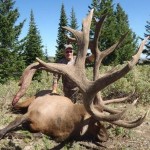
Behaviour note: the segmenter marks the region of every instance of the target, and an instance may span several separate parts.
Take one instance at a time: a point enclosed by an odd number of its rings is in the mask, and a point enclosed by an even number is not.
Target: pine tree
[[[135,35],[129,27],[129,24],[128,17],[125,13],[120,5],[121,4],[117,4],[115,13],[116,21],[116,37],[118,40],[121,36],[122,35],[128,32],[128,33],[125,39],[118,49],[115,51],[116,57],[113,63],[115,64],[122,63],[124,62],[122,61],[126,61],[130,59],[134,53],[136,49],[137,41],[137,39]]]
[[[144,55],[145,53],[146,57],[146,61],[147,59],[149,63],[150,60],[150,41],[145,45],[146,47],[143,52]],[[146,34],[145,32],[144,35],[145,37],[150,36],[150,21],[145,22],[148,24],[145,26],[146,30]]]
[[[5,82],[9,79],[12,78],[16,78],[20,77],[21,73],[22,73],[22,69],[24,69],[24,66],[23,57],[19,55],[22,54],[22,46],[23,48],[22,42],[19,41],[19,36],[21,32],[21,30],[24,24],[25,20],[18,25],[16,25],[16,22],[19,17],[19,14],[18,9],[15,9],[13,8],[15,3],[13,0],[1,0],[0,3],[0,81],[1,83]]]
[[[71,10],[70,21],[70,25],[69,26],[73,29],[77,30],[79,26],[78,25],[76,17],[73,6]],[[76,43],[72,43],[74,50],[75,55],[77,52],[77,44]],[[72,34],[73,33],[70,33],[70,37],[73,37],[74,38]]]
[[[63,58],[64,44],[68,43],[67,42],[67,39],[66,34],[67,36],[67,31],[61,27],[69,25],[68,24],[67,18],[65,10],[64,4],[62,3],[60,15],[60,19],[58,20],[60,20],[58,30],[57,41],[56,39],[57,44],[56,48],[57,48],[55,57],[57,62],[59,60],[62,58]]]
[[[108,48],[118,41],[121,37],[121,36],[127,32],[128,32],[128,34],[125,41],[122,44],[119,49],[116,50],[104,59],[103,63],[104,65],[113,64],[123,63],[123,60],[128,60],[132,55],[136,47],[137,40],[135,34],[129,28],[128,17],[123,10],[119,4],[117,5],[116,10],[115,12],[113,2],[112,0],[101,0],[101,4],[98,0],[93,0],[91,6],[88,8],[94,8],[94,16],[93,18],[99,19],[103,14],[107,14],[107,16],[103,25],[102,32],[101,30],[100,42],[99,46],[101,50],[102,51]],[[93,32],[92,30],[91,32],[91,37],[92,39]],[[92,29],[94,28],[94,23],[92,23]]]
[[[112,0],[101,0],[101,4],[99,1],[100,0],[93,0],[91,6],[89,6],[90,10],[92,8],[94,8],[94,14],[92,23],[91,28],[92,30],[90,35],[91,39],[94,33],[93,29],[95,29],[95,23],[94,25],[95,20],[99,19],[101,16],[107,13],[107,17],[108,16],[105,21],[102,28],[101,35],[99,43],[100,50],[102,51],[106,49],[115,43],[116,39],[115,35],[116,19],[114,13]],[[115,55],[111,54],[106,58],[104,59],[103,64],[109,65],[107,64],[109,64],[115,59]]]
[[[38,57],[42,59],[44,58],[43,50],[42,49],[43,47],[41,37],[35,22],[33,11],[31,9],[30,17],[29,30],[27,34],[25,46],[25,50],[24,54],[25,58],[26,66],[30,65],[31,63],[35,62],[37,56]]]
[[[45,54],[44,52],[45,58],[45,60],[48,62],[49,61],[48,50],[46,45],[45,50]]]

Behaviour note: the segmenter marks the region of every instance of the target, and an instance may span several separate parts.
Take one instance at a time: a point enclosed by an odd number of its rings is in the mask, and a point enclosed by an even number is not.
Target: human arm
[[[56,74],[53,74],[53,78],[52,89],[52,93],[57,93],[58,86],[58,82],[60,78],[60,75]]]

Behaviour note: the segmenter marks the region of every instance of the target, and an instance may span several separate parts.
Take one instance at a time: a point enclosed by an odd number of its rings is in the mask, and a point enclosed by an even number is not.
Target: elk
[[[28,66],[24,71],[19,84],[20,88],[13,100],[12,104],[15,108],[19,108],[28,107],[28,112],[11,123],[6,127],[0,131],[0,136],[1,138],[10,131],[22,124],[26,122],[30,127],[31,131],[39,131],[43,133],[51,136],[61,141],[65,140],[72,137],[75,138],[89,135],[95,137],[100,141],[106,141],[108,137],[105,127],[102,124],[102,122],[107,122],[119,126],[126,128],[133,128],[139,126],[144,120],[147,114],[147,113],[135,120],[131,121],[124,120],[123,116],[127,108],[123,109],[112,109],[106,105],[115,102],[120,102],[128,99],[130,95],[119,99],[115,99],[104,101],[101,96],[100,91],[106,87],[119,79],[129,72],[136,64],[141,54],[145,44],[149,37],[143,40],[137,52],[127,64],[118,70],[114,69],[100,76],[99,70],[101,63],[104,58],[115,50],[122,42],[125,38],[126,34],[122,36],[120,40],[109,48],[104,51],[100,51],[98,44],[103,23],[106,17],[106,15],[102,16],[100,20],[96,22],[95,34],[93,40],[89,40],[89,35],[91,23],[93,15],[93,11],[92,9],[85,19],[83,19],[82,27],[82,31],[78,31],[73,29],[69,27],[62,27],[69,31],[73,34],[75,38],[68,38],[68,40],[73,42],[77,42],[78,47],[78,51],[76,59],[74,64],[70,65],[51,63],[47,63],[37,58],[37,62],[34,63]],[[68,98],[61,96],[51,95],[48,93],[35,95],[35,96],[22,103],[18,103],[19,99],[24,95],[27,89],[31,82],[33,76],[36,70],[45,70],[49,72],[62,74],[67,77],[75,83],[79,88],[83,95],[83,104],[73,104]],[[89,80],[86,76],[85,64],[85,60],[87,52],[87,49],[91,49],[91,51],[94,55],[95,59],[93,73],[93,81]]]
[[[86,110],[83,104],[77,104],[79,103],[74,104],[69,98],[63,96],[57,95],[50,95],[50,90],[44,90],[39,92],[34,96],[22,102],[15,105],[15,109],[23,109],[28,108],[27,113],[17,118],[7,126],[4,129],[0,130],[0,139],[4,137],[7,133],[13,130],[20,125],[25,124],[28,126],[30,131],[33,132],[40,132],[47,135],[52,137],[52,138],[58,142],[62,141],[66,141],[71,139],[78,140],[89,139],[94,141],[92,142],[99,141],[97,142],[107,141],[108,137],[107,131],[101,122],[92,117]],[[133,128],[139,125],[143,122],[144,117],[132,122],[126,122],[118,124],[120,126],[127,128]]]
[[[28,109],[27,113],[26,113],[20,117],[18,117],[12,122],[7,127],[0,131],[0,138],[1,138],[7,133],[21,124],[22,124],[26,123],[28,127],[29,126],[31,131],[34,132],[40,132],[50,136],[57,141],[62,141],[73,138],[76,139],[91,137],[99,141],[106,141],[108,136],[107,137],[107,133],[105,133],[105,129],[101,123],[93,119],[87,112],[82,104],[76,104],[72,103],[72,101],[66,97],[57,95],[50,95],[50,91],[48,90],[43,90],[38,93],[34,96],[23,102],[16,105],[15,108],[16,109],[24,108],[28,107]],[[81,136],[79,135],[82,135],[85,129],[84,125],[87,124],[87,122],[89,126],[87,130],[85,135]]]

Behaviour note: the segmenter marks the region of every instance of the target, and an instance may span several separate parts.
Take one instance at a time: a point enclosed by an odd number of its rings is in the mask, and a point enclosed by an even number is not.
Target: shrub
[[[104,98],[104,99],[108,98],[112,98],[125,96],[135,90],[135,97],[139,97],[139,102],[144,104],[150,102],[150,69],[149,65],[144,65],[142,66],[138,65],[124,77],[110,85],[104,89],[102,91],[102,95]],[[37,80],[33,80],[27,91],[27,92],[25,95],[25,97],[29,97],[34,95],[37,92],[41,90],[47,89],[51,89],[52,85],[52,83],[53,75],[44,71],[43,70],[42,75],[40,82]],[[9,101],[11,101],[14,95],[18,90],[19,89],[18,85],[18,81],[11,80],[5,84],[1,84],[0,87],[0,106],[3,106],[4,102],[4,98],[8,100]],[[109,70],[113,67],[107,66],[102,66],[101,71],[103,73]],[[92,69],[88,67],[87,72],[88,78],[92,79]],[[62,94],[62,85],[60,80],[59,93]],[[120,66],[122,65],[118,65],[118,68],[122,67]]]

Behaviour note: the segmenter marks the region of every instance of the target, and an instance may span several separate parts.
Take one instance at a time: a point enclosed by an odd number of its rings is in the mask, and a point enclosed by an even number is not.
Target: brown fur
[[[30,98],[26,101],[19,104],[19,103],[15,106],[17,109],[21,108],[28,107],[28,109],[27,113],[20,118],[19,119],[17,118],[13,123],[2,130],[0,132],[1,137],[2,137],[11,130],[11,126],[16,127],[24,122],[28,122],[28,124],[31,130],[35,132],[42,132],[42,133],[52,137],[58,141],[61,141],[72,138],[74,139],[78,139],[82,138],[80,135],[85,125],[88,124],[88,128],[84,131],[86,131],[83,136],[83,138],[86,137],[92,137],[92,139],[101,140],[107,140],[107,134],[105,128],[89,115],[82,104],[73,104],[70,99],[66,97],[54,95],[50,95],[48,92],[48,94],[35,96]],[[102,134],[102,131],[104,136],[103,135],[101,139],[97,136],[101,134]]]

